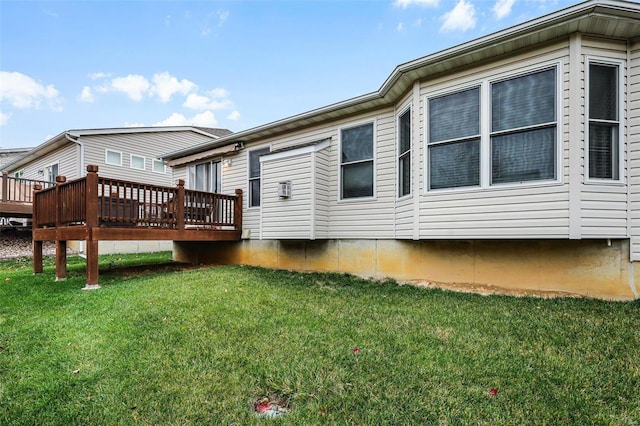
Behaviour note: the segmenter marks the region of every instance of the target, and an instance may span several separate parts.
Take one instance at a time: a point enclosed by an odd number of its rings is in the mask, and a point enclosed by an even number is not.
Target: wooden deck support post
[[[9,200],[8,199],[8,184],[9,186],[8,178],[8,174],[5,170],[2,173],[2,184],[0,187],[2,190],[0,196],[0,201],[4,202]]]
[[[234,219],[235,229],[238,231],[242,231],[243,221],[242,213],[243,211],[243,193],[242,189],[236,189],[235,191],[236,199],[234,207]]]
[[[67,257],[66,259],[67,244],[66,240],[62,240],[56,239],[55,243],[56,261],[56,281],[64,281],[67,277]],[[60,193],[61,191],[61,185],[66,182],[66,176],[56,176],[55,199],[55,224],[56,228],[60,228],[62,225],[62,210],[64,206],[62,202]]]
[[[87,233],[86,238],[86,284],[83,290],[91,290],[100,288],[98,281],[99,274],[98,263],[98,241],[93,238],[93,229],[98,227],[99,200],[98,197],[98,165],[88,165],[86,179],[86,194],[85,205]]]
[[[175,211],[177,222],[177,229],[181,230],[185,229],[185,182],[182,178],[177,181],[177,198],[175,204]]]
[[[43,271],[43,241],[32,240],[33,246],[33,264],[34,274],[41,274]],[[37,210],[37,201],[36,192],[42,190],[42,184],[35,184],[33,192],[33,207],[32,224],[32,236],[35,230],[38,226],[36,214]],[[3,172],[3,180],[5,178]]]

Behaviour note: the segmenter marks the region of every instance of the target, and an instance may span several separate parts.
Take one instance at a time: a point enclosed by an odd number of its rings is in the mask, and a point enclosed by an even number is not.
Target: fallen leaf
[[[78,374],[80,371],[80,369],[77,369],[72,372],[74,374]]]
[[[496,396],[498,393],[499,392],[497,388],[491,388],[488,392],[489,395],[492,396]]]
[[[354,355],[358,355],[360,351],[360,349],[356,347],[352,349],[352,351]]]
[[[8,276],[6,279],[5,277],[5,282],[10,282],[11,280],[10,276],[9,278]]]

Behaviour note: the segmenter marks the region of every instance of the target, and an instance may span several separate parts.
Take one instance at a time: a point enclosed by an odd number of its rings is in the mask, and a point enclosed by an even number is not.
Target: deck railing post
[[[8,174],[5,170],[2,173],[2,184],[1,199],[0,201],[8,201]]]
[[[243,221],[243,193],[242,189],[236,189],[235,192],[236,198],[234,206],[234,220],[235,230],[242,231]]]
[[[177,181],[177,197],[175,205],[175,211],[177,223],[177,229],[181,230],[185,229],[185,182],[182,178]]]
[[[34,274],[41,274],[43,271],[43,240],[36,241],[35,239],[32,239],[33,249],[33,264]],[[32,235],[35,235],[35,231],[39,224],[38,221],[38,205],[36,193],[42,189],[42,184],[35,184],[33,192],[32,219]]]
[[[56,262],[56,281],[66,280],[67,275],[66,260],[66,252],[67,244],[66,240],[59,240],[57,237],[55,242]],[[56,176],[55,197],[55,224],[56,228],[62,227],[63,210],[67,204],[62,199],[62,193],[61,184],[66,182],[66,176]]]
[[[86,244],[86,284],[84,289],[94,289],[99,288],[98,281],[98,240],[94,241],[93,232],[93,228],[98,227],[99,223],[98,213],[99,215],[98,180],[98,165],[87,165],[86,188],[85,210],[86,216],[85,221],[87,229]]]

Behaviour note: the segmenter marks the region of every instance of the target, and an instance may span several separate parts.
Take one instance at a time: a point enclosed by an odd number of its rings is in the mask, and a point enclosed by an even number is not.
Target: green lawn
[[[189,269],[169,262],[169,253],[149,255],[100,257],[101,290],[84,291],[84,260],[70,256],[69,280],[55,283],[52,258],[46,259],[44,275],[32,276],[30,259],[0,261],[0,425],[102,425],[125,424],[163,425],[328,424],[425,424],[448,425],[473,424],[587,424],[640,425],[640,303],[615,303],[581,299],[546,299],[472,295],[365,280],[338,274],[304,274],[240,266]],[[289,413],[272,420],[257,417],[252,405],[264,396],[288,405]]]

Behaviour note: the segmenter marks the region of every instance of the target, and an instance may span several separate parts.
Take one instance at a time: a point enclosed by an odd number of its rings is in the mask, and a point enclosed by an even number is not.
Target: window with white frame
[[[221,191],[221,165],[220,161],[212,161],[189,166],[189,188],[192,189],[202,191],[220,193]]]
[[[144,170],[145,168],[145,157],[140,156],[131,154],[130,159],[130,167],[136,169],[140,170]]]
[[[398,170],[398,196],[401,197],[411,194],[411,109],[409,108],[398,118]]]
[[[24,176],[24,169],[17,171],[14,174],[14,178],[19,179],[23,178]]]
[[[368,197],[373,197],[374,193],[374,123],[369,123],[354,127],[342,129],[341,134],[341,199],[348,199]]]
[[[555,65],[503,78],[479,82],[477,86],[427,98],[427,190],[446,189],[465,187],[485,187],[502,184],[557,180],[558,170],[558,99],[557,66]]]
[[[270,152],[270,147],[248,151],[249,163],[249,179],[248,183],[249,189],[249,207],[255,207],[260,206],[261,202],[261,189],[260,191],[261,183],[261,170],[260,157]]]
[[[105,152],[105,163],[107,164],[121,166],[122,164],[122,153],[117,151],[106,149]]]
[[[429,99],[428,108],[429,123],[428,142],[429,172],[429,189],[435,189],[478,186],[480,182],[480,87],[475,87]]]
[[[588,72],[588,114],[589,118],[588,125],[588,178],[593,179],[620,180],[620,144],[619,140],[620,128],[619,105],[619,65],[603,63],[593,61],[589,63]]]
[[[166,170],[164,161],[160,159],[153,159],[153,165],[152,163],[153,171],[153,172],[162,174],[166,173]]]
[[[556,69],[555,67],[491,83],[491,184],[556,179],[556,138],[557,130],[556,91]]]

